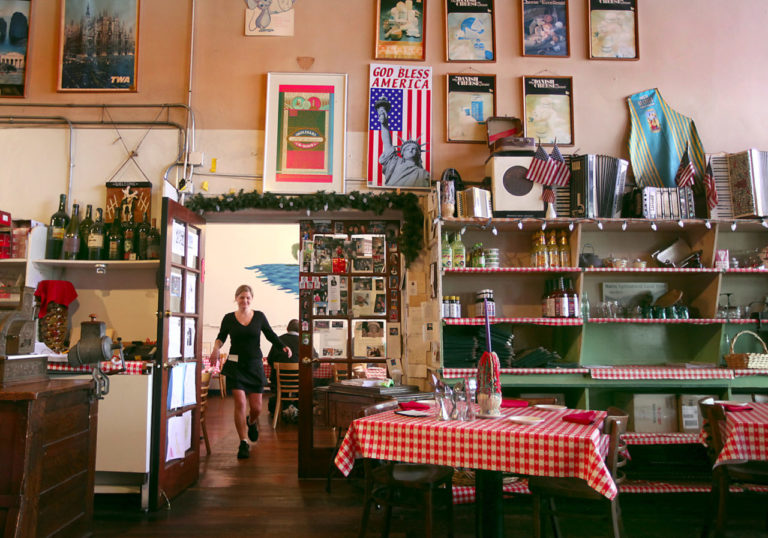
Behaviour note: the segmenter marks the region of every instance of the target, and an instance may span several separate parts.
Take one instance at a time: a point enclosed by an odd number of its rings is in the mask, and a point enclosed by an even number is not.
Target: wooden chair
[[[453,537],[453,510],[452,487],[453,468],[439,465],[384,462],[377,466],[374,460],[365,459],[365,494],[363,514],[359,537],[365,537],[371,508],[374,504],[385,508],[385,521],[381,536],[388,537],[393,507],[414,509],[424,516],[425,524],[424,536],[429,538],[433,535],[434,519],[434,509],[439,508],[445,509],[448,528],[447,535]],[[397,408],[399,402],[390,400],[366,407],[362,411],[361,416],[367,416]]]
[[[715,536],[719,537],[724,536],[727,511],[727,505],[731,484],[736,483],[764,485],[768,485],[768,462],[762,461],[748,461],[743,463],[723,464],[713,467],[711,505],[706,513],[704,528],[702,532],[703,537],[708,536],[712,515],[715,514]],[[699,399],[699,406],[704,422],[704,430],[707,440],[707,451],[711,464],[714,465],[725,444],[724,433],[726,429],[726,411],[711,398]],[[768,530],[768,515],[765,523]]]
[[[341,380],[350,378],[348,364],[333,363],[332,366],[333,381],[338,382]]]
[[[584,479],[570,477],[546,477],[530,476],[528,486],[533,496],[533,508],[534,536],[538,538],[542,537],[542,525],[547,512],[550,516],[556,538],[562,536],[557,517],[562,511],[558,511],[555,505],[554,498],[563,497],[573,499],[587,499],[607,504],[610,509],[610,516],[612,531],[611,536],[617,538],[625,536],[619,502],[619,494],[611,501],[589,486]],[[617,481],[617,472],[621,442],[621,435],[626,432],[628,415],[624,412],[613,407],[605,419],[603,431],[610,438],[608,451],[605,460],[606,465],[612,477]],[[568,514],[577,517],[599,517],[607,519],[607,515],[582,510]],[[547,507],[542,500],[548,500]]]
[[[200,422],[202,435],[206,450],[206,455],[210,455],[211,451],[206,422],[206,414],[208,402],[208,396],[210,381],[212,375],[210,371],[202,371],[201,376],[200,405]]]
[[[274,366],[276,374],[277,385],[276,390],[276,399],[273,422],[273,428],[275,430],[282,414],[282,403],[286,401],[298,402],[299,398],[299,363],[287,363],[275,362]]]

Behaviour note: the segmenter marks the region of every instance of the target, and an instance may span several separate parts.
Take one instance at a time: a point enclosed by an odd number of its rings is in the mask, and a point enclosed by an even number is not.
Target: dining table
[[[723,437],[723,447],[716,461],[715,466],[727,463],[742,463],[748,461],[768,461],[768,403],[759,403],[752,402],[740,404],[734,403],[727,405],[725,429]]]
[[[584,421],[584,412],[572,409],[553,409],[552,405],[502,408],[500,415],[492,418],[476,418],[472,420],[442,420],[434,408],[421,413],[393,410],[353,420],[335,458],[335,464],[346,477],[359,457],[400,462],[443,465],[476,470],[476,537],[504,537],[502,499],[502,480],[504,472],[522,475],[582,478],[594,489],[610,500],[617,496],[617,488],[604,461],[608,446],[608,436],[602,433],[602,424],[606,415],[604,411],[591,412],[591,421]],[[578,413],[584,423],[572,422]]]

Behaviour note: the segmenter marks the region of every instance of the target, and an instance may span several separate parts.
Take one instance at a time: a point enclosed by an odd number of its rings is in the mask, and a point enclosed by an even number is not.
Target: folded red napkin
[[[501,408],[508,408],[527,407],[529,404],[529,402],[525,400],[506,398],[508,399],[502,399]]]
[[[410,401],[408,402],[400,402],[399,405],[402,410],[421,410],[426,411],[431,409],[430,405],[414,401]]]
[[[748,405],[728,404],[722,404],[722,405],[726,411],[732,412],[736,412],[752,410],[752,407]]]
[[[593,411],[586,411],[582,412],[572,413],[564,416],[562,420],[569,422],[587,425],[592,423],[596,417],[596,413]]]

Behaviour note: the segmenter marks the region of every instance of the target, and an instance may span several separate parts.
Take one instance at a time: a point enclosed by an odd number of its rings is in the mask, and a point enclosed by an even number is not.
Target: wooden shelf
[[[503,323],[541,325],[552,326],[582,326],[584,321],[580,318],[556,318],[534,317],[492,317],[488,319],[490,324],[499,324]],[[474,317],[468,318],[443,318],[443,322],[447,325],[464,326],[478,326],[485,325],[485,318]]]
[[[131,261],[115,260],[101,260],[97,261],[83,260],[35,260],[31,263],[41,267],[52,267],[66,269],[96,269],[98,265],[105,267],[109,270],[144,270],[159,266],[159,260],[135,260]]]

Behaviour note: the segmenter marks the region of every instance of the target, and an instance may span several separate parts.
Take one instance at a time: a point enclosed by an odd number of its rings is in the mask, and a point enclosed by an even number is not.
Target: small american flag
[[[706,172],[703,179],[708,207],[711,209],[718,205],[719,200],[715,186],[715,182],[711,162],[707,162]]]
[[[695,171],[693,164],[688,155],[688,151],[686,151],[683,156],[675,177],[675,182],[679,188],[689,186],[693,186],[694,183]]]
[[[553,171],[554,163],[540,144],[539,144],[526,175],[527,180],[544,185],[550,185],[551,178]]]
[[[565,160],[558,147],[556,141],[550,154],[550,158],[553,164],[553,171],[551,185],[559,186],[563,186],[567,185],[570,179],[570,169],[565,162]]]

